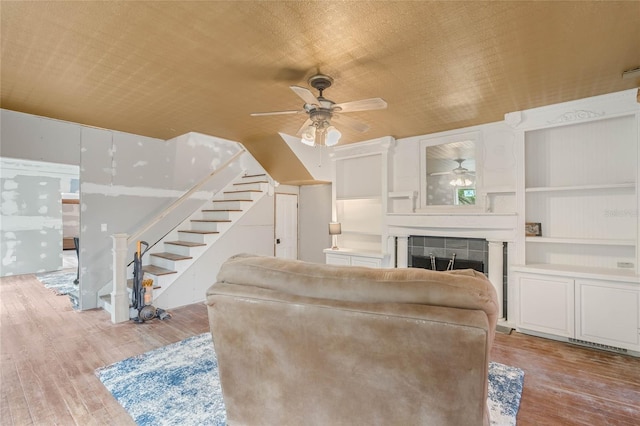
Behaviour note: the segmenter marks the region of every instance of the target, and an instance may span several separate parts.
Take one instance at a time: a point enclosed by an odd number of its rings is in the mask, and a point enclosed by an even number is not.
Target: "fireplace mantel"
[[[498,213],[456,213],[390,213],[386,215],[387,230],[389,236],[412,236],[410,235],[461,237],[468,238],[481,238],[498,241],[514,241],[517,221],[517,217],[515,213],[502,214]]]

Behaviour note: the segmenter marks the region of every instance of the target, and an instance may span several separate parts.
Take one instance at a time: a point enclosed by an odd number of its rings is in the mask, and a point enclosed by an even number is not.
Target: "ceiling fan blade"
[[[435,176],[448,175],[453,173],[451,172],[432,172],[434,173],[429,173],[428,176]]]
[[[320,103],[317,98],[313,95],[311,91],[305,88],[298,86],[293,85],[289,87],[307,104],[316,105],[320,105]]]
[[[344,126],[359,132],[364,132],[368,131],[370,127],[366,124],[360,122],[356,120],[342,115],[334,114],[332,118],[336,120],[341,126]]]
[[[371,99],[366,99],[336,104],[332,107],[335,109],[340,108],[339,112],[350,112],[370,110],[374,110],[383,109],[387,108],[387,102],[380,98],[369,98]]]
[[[266,112],[252,113],[249,115],[254,116],[265,116],[276,115],[295,114],[306,113],[306,111],[302,110],[290,110],[286,111],[282,111]]]
[[[311,119],[307,119],[296,133],[296,135],[300,136],[305,129],[306,128],[311,124],[312,124],[312,120]]]

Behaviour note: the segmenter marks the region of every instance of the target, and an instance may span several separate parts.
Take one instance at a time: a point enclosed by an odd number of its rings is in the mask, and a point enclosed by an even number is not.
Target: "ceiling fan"
[[[448,175],[450,174],[454,176],[449,183],[453,186],[469,186],[474,182],[470,179],[475,176],[475,172],[471,171],[464,167],[462,167],[462,163],[466,160],[464,159],[455,159],[454,161],[458,163],[457,167],[449,171],[443,172],[435,172],[427,174],[430,176]]]
[[[332,125],[331,120],[335,120],[341,125],[360,132],[366,132],[370,126],[341,114],[350,112],[383,109],[387,107],[387,103],[382,98],[373,98],[341,103],[336,103],[323,97],[323,91],[332,85],[333,79],[327,75],[318,74],[308,78],[309,85],[319,91],[319,96],[315,97],[309,89],[293,85],[289,87],[304,101],[303,109],[297,110],[252,113],[251,116],[261,116],[306,113],[308,117],[296,134],[301,136],[301,142],[310,146],[323,145],[332,146],[338,143],[341,133]]]

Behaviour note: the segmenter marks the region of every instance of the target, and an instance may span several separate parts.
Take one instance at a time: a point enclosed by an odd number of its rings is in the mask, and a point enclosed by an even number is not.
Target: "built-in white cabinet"
[[[526,272],[526,267],[516,268],[515,275],[517,291],[518,313],[516,324],[517,329],[522,332],[541,333],[549,337],[558,337],[577,340],[583,343],[601,345],[630,350],[636,352],[640,351],[640,285],[636,282],[625,282],[623,276],[618,276],[619,280],[610,280],[594,277],[590,279],[586,273],[574,278],[568,269],[563,275],[554,275]]]
[[[626,283],[615,283],[597,280],[589,280],[581,279],[575,281],[576,308],[576,328],[575,339],[616,347],[621,347],[638,351],[640,347],[640,290],[637,285]]]
[[[383,263],[384,255],[377,253],[373,253],[357,252],[349,250],[339,250],[328,249],[324,250],[326,258],[326,264],[353,266],[360,266],[376,268],[382,267]]]
[[[565,337],[574,337],[574,283],[572,279],[557,277],[537,275],[520,275],[518,279],[518,301],[520,309],[516,322],[518,328]]]
[[[337,253],[327,253],[325,254],[326,260],[326,264],[337,265],[350,266],[351,264],[351,256],[349,255]]]

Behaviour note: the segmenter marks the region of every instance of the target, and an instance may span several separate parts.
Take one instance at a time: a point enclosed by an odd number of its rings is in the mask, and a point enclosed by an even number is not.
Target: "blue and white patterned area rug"
[[[72,270],[65,270],[36,274],[36,278],[47,288],[53,291],[57,295],[68,295],[70,299],[73,308],[78,309],[78,304],[79,286],[73,282],[77,279],[77,269]]]
[[[164,347],[97,369],[95,373],[109,391],[139,425],[226,425],[226,416],[218,372],[218,363],[216,359],[210,333],[204,333]],[[491,411],[491,425],[515,425],[522,392],[524,373],[521,369],[492,362],[489,367],[489,395],[488,404]]]
[[[96,375],[117,400],[128,412],[138,425],[226,425],[225,407],[222,398],[217,366],[210,333],[205,333],[113,364],[96,370]],[[515,425],[522,391],[524,374],[521,369],[491,362],[490,366],[489,379],[489,397],[488,401],[491,414],[492,425]]]

